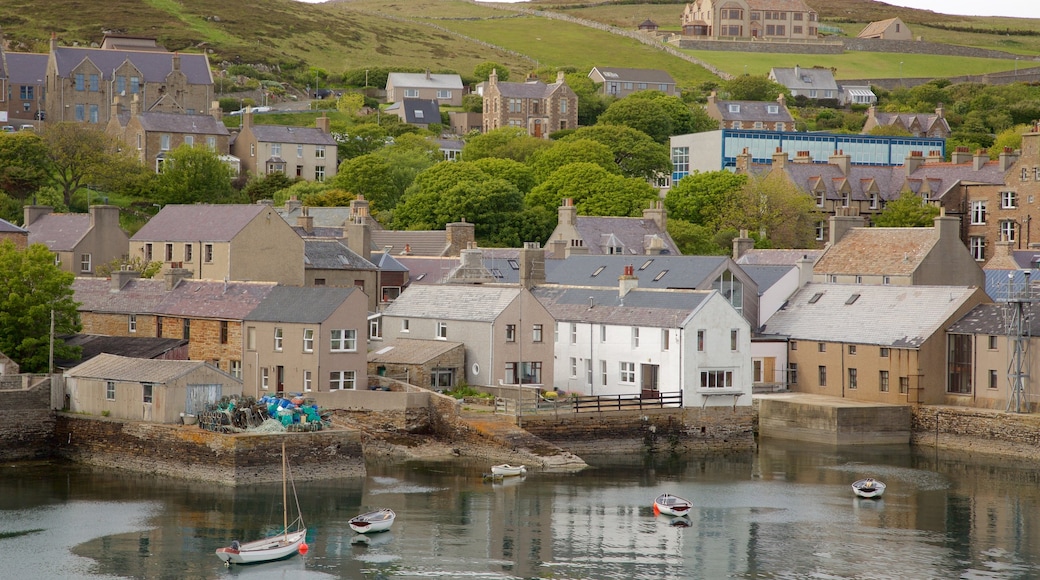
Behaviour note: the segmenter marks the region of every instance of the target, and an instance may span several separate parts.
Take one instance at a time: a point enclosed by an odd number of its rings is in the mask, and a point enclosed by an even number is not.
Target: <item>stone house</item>
[[[274,125],[254,125],[252,109],[248,109],[243,115],[240,131],[231,138],[231,154],[239,159],[242,171],[250,175],[265,176],[272,173],[282,173],[291,178],[301,178],[312,181],[323,182],[334,177],[338,169],[337,154],[337,143],[330,133],[330,120],[327,116],[318,117],[315,128]]]
[[[818,36],[818,13],[800,0],[698,0],[686,4],[681,16],[682,35],[701,38],[718,39],[804,40],[815,40]]]
[[[587,76],[599,86],[597,92],[605,96],[612,96],[619,99],[638,91],[651,90],[658,91],[670,96],[678,96],[679,93],[676,82],[672,76],[665,71],[653,69],[623,68],[614,67],[594,67]]]
[[[64,213],[60,214],[52,213],[53,208],[46,206],[26,205],[24,209],[24,227],[28,232],[28,244],[44,243],[55,256],[56,261],[62,270],[81,276],[92,276],[99,265],[127,258],[129,250],[129,235],[120,227],[118,206],[106,205],[91,205],[87,214]]]
[[[813,268],[813,281],[856,285],[892,285],[897,286],[940,285],[985,287],[985,275],[959,237],[959,218],[941,215],[935,218],[933,227],[864,227],[864,218],[857,216],[831,216],[828,246]]]
[[[811,100],[824,99],[840,99],[841,90],[835,81],[832,69],[819,67],[805,68],[796,65],[792,68],[773,67],[767,77],[790,90],[792,97],[803,96]]]
[[[134,98],[128,110],[124,109],[118,96],[112,106],[112,112],[106,131],[110,135],[119,139],[129,147],[137,150],[139,162],[159,173],[168,154],[182,145],[204,147],[220,156],[228,156],[230,133],[221,120],[222,114],[218,106],[214,106],[210,114],[183,114],[152,112],[141,112],[139,99]]]
[[[374,376],[383,376],[436,390],[449,390],[455,387],[465,375],[465,345],[460,342],[399,338],[368,353],[368,374]]]
[[[947,329],[978,305],[989,301],[982,288],[959,286],[899,286],[810,283],[794,294],[785,306],[766,322],[770,335],[787,339],[788,386],[791,391],[863,401],[897,404],[951,404],[947,391]]]
[[[548,84],[536,79],[522,83],[498,82],[497,71],[492,71],[483,93],[483,126],[485,132],[504,127],[519,127],[532,136],[547,139],[551,133],[560,130],[577,128],[577,116],[578,100],[576,95],[564,81],[564,72],[558,72],[556,83]]]
[[[763,102],[759,101],[741,101],[719,100],[715,91],[711,91],[704,109],[710,117],[719,121],[721,129],[756,129],[774,131],[795,131],[794,120],[786,106],[786,101],[783,94],[779,95],[776,101]]]
[[[549,385],[553,383],[554,355],[551,333],[555,325],[552,316],[525,287],[513,285],[442,284],[438,285],[412,285],[384,310],[382,320],[384,344],[391,344],[399,338],[459,342],[465,344],[465,369],[461,376],[450,377],[456,383],[463,381],[472,385],[496,386],[503,384]]]
[[[0,243],[8,240],[12,242],[16,249],[25,250],[28,245],[29,232],[25,229],[0,218]]]
[[[213,81],[209,62],[206,54],[182,54],[153,49],[133,50],[106,48],[59,47],[56,36],[52,36],[46,71],[46,120],[52,122],[85,122],[107,127],[110,119],[111,108],[117,96],[139,97],[141,111],[192,114],[208,111],[214,98]]]
[[[335,406],[327,395],[346,390],[367,390],[366,296],[355,288],[329,287],[297,287],[277,286],[265,295],[251,312],[244,316],[244,341],[242,355],[244,363],[244,392],[258,398],[268,394],[303,393],[309,397],[321,397],[321,405]]]
[[[160,261],[168,268],[183,268],[195,279],[270,281],[288,285],[303,285],[305,279],[304,256],[304,242],[271,206],[262,204],[220,204],[166,205],[130,239],[130,254],[147,262]]]
[[[913,40],[913,36],[908,26],[899,18],[895,17],[884,20],[869,23],[857,36],[857,38],[892,40]]]
[[[556,320],[555,345],[557,367],[552,386],[567,392],[577,391],[585,395],[634,395],[649,398],[682,392],[684,407],[700,407],[711,405],[750,405],[752,384],[750,346],[751,326],[716,290],[656,290],[635,287],[634,266],[627,266],[616,288],[555,285],[539,285],[532,292]],[[716,395],[730,396],[722,402]]]
[[[44,89],[49,55],[44,54],[11,52],[4,50],[2,34],[0,37],[0,111],[7,111],[7,122],[12,125],[33,124],[40,127],[42,121],[46,118]]]
[[[198,414],[206,409],[206,405],[218,402],[222,396],[240,395],[243,389],[241,381],[201,361],[160,360],[125,357],[109,354],[102,354],[65,372],[64,379],[69,412],[104,416],[119,420],[153,422],[170,424],[179,422],[184,414]]]
[[[417,99],[434,100],[440,104],[451,106],[461,106],[464,89],[460,74],[431,74],[428,69],[425,73],[408,73],[392,72],[388,75],[385,87],[387,102],[396,103],[406,99]]]
[[[553,258],[558,259],[581,254],[638,256],[645,255],[680,255],[678,247],[667,232],[667,216],[662,201],[653,202],[653,207],[644,209],[641,218],[628,217],[583,216],[578,214],[572,199],[567,198],[558,209],[558,224],[550,236],[547,245]]]
[[[951,129],[946,119],[943,105],[940,103],[933,113],[895,113],[881,112],[873,105],[868,108],[866,121],[860,133],[867,134],[874,128],[880,126],[890,126],[905,130],[915,137],[949,138],[952,133]]]

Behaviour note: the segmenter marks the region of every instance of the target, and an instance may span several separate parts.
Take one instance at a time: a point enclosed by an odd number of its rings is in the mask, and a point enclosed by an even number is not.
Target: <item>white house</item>
[[[650,397],[682,391],[684,406],[750,405],[752,388],[751,324],[716,290],[641,289],[630,265],[621,277],[617,288],[542,285],[531,291],[556,320],[555,346],[556,370],[553,386],[558,389],[590,395],[629,395]]]

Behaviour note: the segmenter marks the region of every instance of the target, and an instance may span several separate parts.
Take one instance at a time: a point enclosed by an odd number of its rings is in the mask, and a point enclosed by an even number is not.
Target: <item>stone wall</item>
[[[5,444],[0,447],[0,460],[5,461],[43,458],[51,455],[54,444],[55,415],[51,405],[51,384],[49,380],[38,380],[30,387],[6,388],[0,392],[0,440]],[[28,375],[15,375],[20,380]],[[6,385],[12,387],[17,383]]]
[[[648,410],[627,412],[566,414],[559,417],[544,415],[529,415],[522,418],[522,426],[529,432],[575,454],[642,450],[647,451],[729,451],[755,449],[755,411],[750,407],[710,407],[705,409],[693,408]]]
[[[996,410],[955,407],[930,407],[914,407],[912,415],[912,444],[947,449],[1005,455],[1035,459],[1040,459],[1040,415],[1008,413]]]
[[[308,433],[244,434],[227,435],[204,430],[194,426],[166,425],[83,417],[59,412],[54,427],[57,455],[82,463],[172,477],[196,479],[234,485],[281,480],[281,443],[285,441],[295,480],[320,479],[338,477],[360,477],[365,475],[360,432],[353,430],[328,430]]]

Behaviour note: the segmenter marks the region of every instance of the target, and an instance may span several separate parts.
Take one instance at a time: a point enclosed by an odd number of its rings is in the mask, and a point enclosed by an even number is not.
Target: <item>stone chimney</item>
[[[576,207],[574,206],[572,198],[565,198],[562,200],[562,204],[558,209],[558,223],[561,225],[575,226],[576,222]]]
[[[717,91],[713,90],[712,90],[707,98],[707,104],[714,104],[717,102],[718,98]]]
[[[789,157],[787,153],[783,151],[781,147],[777,147],[772,156],[772,164],[774,168],[782,169],[786,167],[789,160]]]
[[[29,205],[23,207],[23,227],[27,228],[39,218],[49,214],[53,211],[53,208],[49,206]]]
[[[131,98],[130,107],[130,113],[131,117],[137,117],[141,112],[140,93],[134,93]]]
[[[297,216],[296,225],[301,228],[305,232],[309,234],[313,233],[314,229],[314,218],[309,213],[308,207],[303,207],[300,214]]]
[[[960,219],[957,217],[945,215],[945,208],[940,208],[940,214],[934,218],[934,226],[936,229],[940,240],[960,240]]]
[[[843,150],[839,149],[829,157],[829,163],[838,167],[843,176],[849,176],[851,165],[851,155],[843,153]]]
[[[799,271],[798,285],[799,289],[803,287],[807,284],[812,281],[814,261],[806,255],[803,255],[796,263]]]
[[[568,257],[572,255],[589,255],[589,250],[582,239],[572,239],[566,247],[566,256]]]
[[[1020,153],[1021,157],[1028,159],[1034,159],[1040,155],[1040,123],[1034,123],[1029,132],[1023,133],[1022,137]]]
[[[795,159],[793,161],[794,163],[803,164],[809,164],[813,163],[810,151],[806,150],[796,151]]]
[[[735,172],[738,174],[742,174],[749,173],[751,166],[752,158],[749,152],[749,149],[745,147],[740,154],[737,155],[736,160]]]
[[[315,124],[316,128],[326,134],[330,134],[331,124],[331,119],[324,113],[315,120]]]
[[[181,71],[181,58],[178,52],[174,52],[172,56],[172,71]]]
[[[1000,169],[1005,172],[1018,160],[1019,156],[1016,151],[1009,147],[1004,147],[1002,152],[999,154],[998,159]]]
[[[910,177],[918,168],[924,164],[925,160],[922,151],[911,151],[909,155],[904,162],[905,173],[906,177]]]
[[[519,263],[520,269],[519,274],[521,286],[529,289],[540,284],[544,284],[546,280],[545,269],[545,252],[540,247],[538,242],[525,242],[523,246],[520,250],[519,259]]]
[[[828,245],[832,246],[841,240],[848,231],[857,227],[863,227],[866,225],[865,220],[862,216],[856,215],[846,215],[851,212],[836,212],[837,214],[829,217],[829,236]]]
[[[943,103],[939,102],[941,103],[937,103],[937,106],[935,110],[935,114],[938,119],[943,119],[945,118],[944,109]]]
[[[474,243],[472,243],[466,248],[460,251],[460,265],[453,269],[449,276],[449,280],[455,282],[461,282],[474,284],[491,283],[497,282],[494,276],[483,264],[483,251]]]
[[[431,80],[431,73],[429,69],[427,68],[425,71],[425,76],[426,80]]]
[[[497,69],[493,68],[489,76],[488,82],[488,86],[496,86],[498,81]]]
[[[470,246],[470,244],[475,242],[475,225],[467,222],[463,221],[446,224],[446,239],[448,247],[445,256],[459,256],[462,250]]]
[[[119,220],[120,207],[112,205],[91,205],[89,208],[89,223],[91,228],[101,231],[113,231],[120,227]]]
[[[951,154],[951,163],[956,164],[962,164],[970,162],[972,158],[969,147],[964,146],[957,146]]]
[[[556,83],[561,84],[565,83],[565,75],[563,71],[558,71],[557,74]]]
[[[217,122],[222,122],[223,118],[223,112],[220,106],[219,101],[212,101],[210,108],[210,114]]]
[[[289,199],[286,200],[284,208],[288,212],[292,212],[302,208],[302,203],[296,195],[292,195]]]
[[[112,103],[110,109],[110,118],[114,118],[118,117],[122,110],[122,96],[117,95],[113,97]]]
[[[242,113],[241,118],[241,130],[245,131],[244,130],[252,127],[253,123],[253,118],[252,107],[246,107],[246,110]]]
[[[994,249],[992,257],[986,263],[986,270],[1019,270],[1020,266],[1016,262],[1013,257],[1014,242],[1002,238],[994,244]]]
[[[664,209],[662,200],[654,200],[650,208],[643,209],[643,218],[645,219],[654,221],[661,232],[666,232],[666,210]]]
[[[183,268],[169,268],[163,272],[163,275],[165,283],[165,291],[172,291],[179,283],[183,279],[191,279],[192,273],[190,270]]]
[[[749,237],[748,230],[742,229],[737,237],[732,240],[732,259],[735,261],[744,255],[750,250],[754,248],[754,240]]]
[[[638,287],[638,279],[634,274],[634,265],[625,265],[623,275],[619,277],[619,297],[623,298],[632,290]]]
[[[984,149],[978,149],[975,153],[973,157],[973,169],[976,171],[980,171],[983,167],[988,160],[989,162],[988,152]]]
[[[941,150],[930,150],[926,159],[925,164],[932,164],[941,163],[945,161]]]
[[[567,258],[567,241],[563,239],[558,238],[548,241],[549,249],[548,259],[561,260]]]
[[[50,51],[52,55],[58,47],[57,37],[55,32],[53,32],[50,41]]]
[[[347,237],[347,245],[349,249],[367,261],[371,261],[371,252],[372,244],[371,227],[368,222],[368,210],[367,206],[363,206],[351,215],[346,222],[345,232]]]
[[[783,92],[778,95],[777,101],[782,108],[786,108],[786,98]]]
[[[126,269],[112,271],[110,281],[110,291],[120,291],[130,280],[140,278],[140,272],[136,270]]]

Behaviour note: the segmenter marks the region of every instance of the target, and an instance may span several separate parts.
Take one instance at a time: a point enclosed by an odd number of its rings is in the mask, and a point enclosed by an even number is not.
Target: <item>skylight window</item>
[[[519,270],[519,266],[518,261],[513,259],[512,259],[507,260],[507,261],[512,270]]]
[[[846,300],[845,305],[850,305],[856,302],[861,295],[858,293],[854,294],[853,294]]]
[[[661,280],[668,272],[667,268],[663,270],[654,277],[652,280],[656,282]]]
[[[820,300],[824,294],[821,292],[817,293],[816,293],[809,299],[808,303],[810,304],[814,304]]]
[[[639,270],[642,271],[644,270],[651,265],[654,261],[653,259],[647,259],[639,268]]]
[[[595,270],[591,276],[592,277],[596,277],[605,270],[606,266],[601,266]]]

